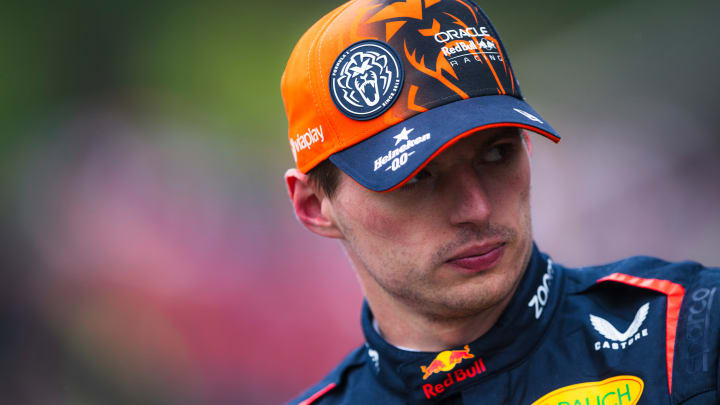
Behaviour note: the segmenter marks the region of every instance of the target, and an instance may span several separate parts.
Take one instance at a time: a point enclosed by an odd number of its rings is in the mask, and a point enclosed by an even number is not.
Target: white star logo
[[[411,128],[409,131],[405,126],[399,135],[394,136],[395,141],[396,139],[395,145],[398,145],[400,142],[409,140],[408,136],[414,129],[415,128]]]

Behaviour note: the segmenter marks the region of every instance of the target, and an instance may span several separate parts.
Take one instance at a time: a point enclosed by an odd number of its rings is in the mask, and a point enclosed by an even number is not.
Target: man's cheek
[[[365,210],[359,219],[363,229],[373,236],[386,240],[398,241],[406,245],[414,243],[414,239],[420,239],[420,233],[412,230],[418,226],[412,222],[410,218],[404,218],[403,216],[377,211]]]

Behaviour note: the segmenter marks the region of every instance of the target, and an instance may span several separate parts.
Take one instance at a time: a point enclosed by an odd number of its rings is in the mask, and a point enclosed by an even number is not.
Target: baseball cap
[[[373,191],[389,191],[400,187],[424,167],[431,159],[462,138],[484,129],[501,126],[517,127],[530,130],[557,142],[561,139],[556,131],[524,100],[504,47],[497,32],[484,12],[471,0],[354,0],[340,6],[315,23],[301,38],[291,54],[281,81],[281,89],[289,126],[289,142],[298,170],[306,173],[327,158],[361,185]]]

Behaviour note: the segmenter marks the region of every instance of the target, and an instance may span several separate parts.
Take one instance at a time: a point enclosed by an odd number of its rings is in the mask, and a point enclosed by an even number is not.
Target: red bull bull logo
[[[444,351],[438,354],[434,360],[427,366],[420,366],[421,370],[424,374],[422,379],[425,380],[433,374],[443,372],[451,371],[454,367],[465,359],[470,359],[475,357],[470,351],[469,346],[465,345],[464,349],[460,350],[456,350]]]
[[[465,349],[440,352],[436,357],[429,365],[420,367],[423,374],[423,380],[427,379],[434,374],[443,372],[447,373],[444,379],[441,383],[431,384],[429,383],[422,386],[423,392],[428,399],[436,397],[456,383],[468,379],[474,378],[487,371],[481,358],[478,358],[468,366],[455,369],[455,367],[466,359],[472,359],[476,357],[471,353],[468,344],[463,348]]]

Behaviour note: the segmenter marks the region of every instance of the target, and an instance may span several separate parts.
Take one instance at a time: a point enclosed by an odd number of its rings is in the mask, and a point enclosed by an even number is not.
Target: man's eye
[[[419,172],[405,184],[405,186],[417,184],[418,182],[430,177],[431,176],[430,172],[424,169]]]
[[[484,153],[483,158],[483,163],[493,163],[498,162],[505,158],[507,154],[508,150],[508,145],[504,144],[499,144],[493,146]]]

